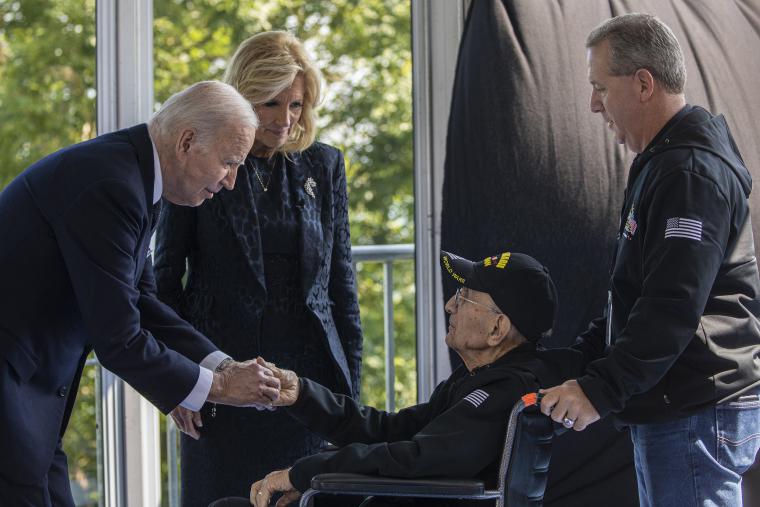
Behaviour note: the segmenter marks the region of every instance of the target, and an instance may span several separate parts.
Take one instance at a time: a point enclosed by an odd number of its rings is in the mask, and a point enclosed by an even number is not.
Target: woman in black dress
[[[229,64],[225,79],[252,103],[260,121],[251,153],[239,170],[234,190],[224,191],[198,208],[165,206],[159,224],[156,243],[155,270],[159,296],[236,361],[261,357],[358,399],[362,338],[351,256],[344,160],[340,150],[315,141],[315,107],[320,96],[320,76],[297,38],[285,32],[265,32],[243,41]],[[221,496],[247,496],[251,485],[272,470],[283,468],[301,456],[316,452],[324,443],[283,412],[205,404],[201,414],[200,440],[181,435],[181,485],[183,506],[204,506]]]

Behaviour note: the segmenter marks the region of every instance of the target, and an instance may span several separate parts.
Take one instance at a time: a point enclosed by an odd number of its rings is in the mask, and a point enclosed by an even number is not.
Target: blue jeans
[[[755,389],[735,401],[714,406],[693,415],[670,422],[630,426],[634,449],[634,456],[641,507],[742,507],[741,475],[753,464],[760,442],[760,390]]]

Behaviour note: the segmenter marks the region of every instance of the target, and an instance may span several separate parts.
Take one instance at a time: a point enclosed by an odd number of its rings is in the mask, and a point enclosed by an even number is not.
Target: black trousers
[[[61,447],[61,441],[59,440],[50,468],[40,483],[33,485],[24,485],[13,482],[0,475],[0,506],[26,507],[75,507],[68,477],[67,458]]]

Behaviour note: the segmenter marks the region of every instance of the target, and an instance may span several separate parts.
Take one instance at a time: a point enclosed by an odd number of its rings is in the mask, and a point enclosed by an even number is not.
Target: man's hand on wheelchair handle
[[[568,380],[562,384],[548,389],[541,389],[542,398],[541,403],[541,412],[568,429],[572,428],[576,431],[583,431],[589,425],[599,420],[600,416],[576,380]]]

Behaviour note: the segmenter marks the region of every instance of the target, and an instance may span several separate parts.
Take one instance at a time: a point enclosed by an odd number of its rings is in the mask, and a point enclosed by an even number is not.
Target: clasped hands
[[[215,371],[211,389],[207,401],[222,404],[241,407],[253,406],[261,410],[292,405],[297,400],[299,388],[298,376],[293,371],[281,369],[259,357],[254,360],[239,362],[231,361],[224,365],[220,371]],[[175,423],[180,430],[195,439],[201,438],[198,429],[204,425],[200,413],[177,406],[170,414]]]

